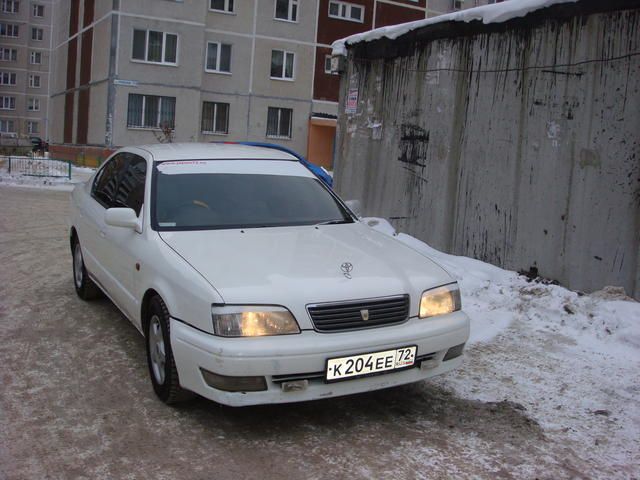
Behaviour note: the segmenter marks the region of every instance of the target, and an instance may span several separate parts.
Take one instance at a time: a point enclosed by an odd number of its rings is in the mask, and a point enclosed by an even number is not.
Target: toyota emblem
[[[351,279],[352,278],[350,274],[351,273],[353,269],[353,265],[349,262],[343,262],[340,267],[342,271],[344,276],[349,279]]]

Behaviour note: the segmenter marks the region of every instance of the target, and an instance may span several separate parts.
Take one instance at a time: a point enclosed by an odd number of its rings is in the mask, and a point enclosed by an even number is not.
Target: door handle
[[[102,230],[100,230],[100,232],[99,232],[101,237],[105,238],[106,236],[106,232]]]

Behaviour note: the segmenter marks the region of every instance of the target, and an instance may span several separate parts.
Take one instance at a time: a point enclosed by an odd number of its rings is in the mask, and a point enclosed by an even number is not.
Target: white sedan
[[[187,398],[194,392],[219,403],[235,406],[303,401],[351,394],[416,382],[452,369],[461,364],[464,345],[469,335],[469,319],[461,310],[459,287],[453,278],[433,261],[400,242],[367,226],[327,187],[292,155],[276,149],[230,144],[168,144],[124,148],[113,154],[87,183],[76,186],[72,196],[70,234],[75,288],[80,297],[88,300],[103,292],[145,336],[150,379],[157,396],[168,404]]]

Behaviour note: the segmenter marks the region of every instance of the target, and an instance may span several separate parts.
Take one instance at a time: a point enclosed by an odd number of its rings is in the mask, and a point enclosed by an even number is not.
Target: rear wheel
[[[151,380],[156,395],[167,404],[173,404],[193,398],[194,394],[180,387],[178,374],[170,343],[170,331],[169,314],[165,304],[160,297],[156,296],[151,300],[145,334],[146,340],[148,367]]]
[[[76,240],[73,244],[72,252],[73,260],[73,272],[74,284],[77,295],[84,300],[91,300],[96,298],[100,295],[100,291],[96,284],[89,278],[83,260],[82,250],[79,241]]]

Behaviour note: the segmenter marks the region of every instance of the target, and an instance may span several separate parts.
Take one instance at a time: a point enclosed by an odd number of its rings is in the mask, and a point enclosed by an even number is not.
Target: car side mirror
[[[130,208],[108,208],[105,213],[105,223],[111,226],[129,228],[134,229],[138,229],[138,218],[134,210]]]
[[[361,205],[361,204],[359,200],[347,200],[349,201],[345,201],[345,204],[351,211],[353,213],[359,218],[362,216]]]

